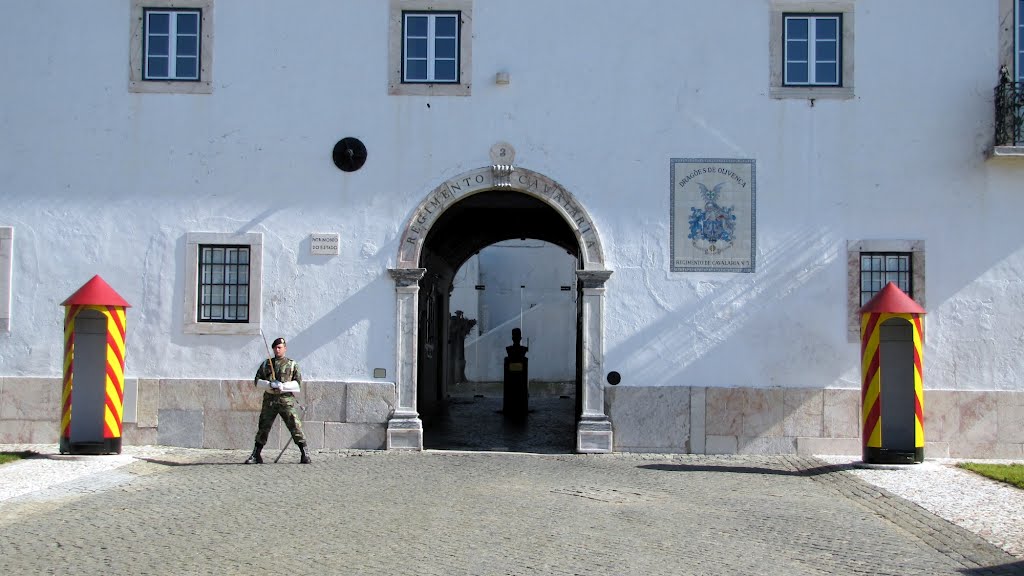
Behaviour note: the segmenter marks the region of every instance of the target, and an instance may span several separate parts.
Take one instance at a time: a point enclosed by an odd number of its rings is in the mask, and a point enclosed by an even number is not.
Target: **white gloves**
[[[270,381],[262,379],[258,379],[256,382],[257,387],[264,388],[269,388],[269,389],[281,392],[300,392],[300,387],[298,382],[294,381],[282,382],[274,380],[275,381]]]

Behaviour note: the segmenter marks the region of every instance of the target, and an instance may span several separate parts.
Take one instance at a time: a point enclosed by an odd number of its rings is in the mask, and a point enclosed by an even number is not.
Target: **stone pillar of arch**
[[[416,378],[418,343],[418,302],[419,282],[427,271],[422,268],[388,269],[396,284],[397,318],[396,345],[396,391],[397,399],[395,411],[388,423],[386,434],[386,449],[402,449],[423,450],[423,426],[416,408],[417,394]]]
[[[604,401],[603,368],[604,343],[603,314],[605,284],[613,272],[605,270],[577,270],[577,277],[582,293],[582,356],[580,360],[583,364],[582,377],[582,414],[577,426],[576,451],[582,453],[610,453],[613,449],[613,434],[611,421],[605,413]]]

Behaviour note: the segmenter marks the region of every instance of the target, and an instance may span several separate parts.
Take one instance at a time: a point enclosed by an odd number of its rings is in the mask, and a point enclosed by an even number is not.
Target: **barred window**
[[[912,274],[912,254],[905,252],[862,252],[860,256],[860,301],[861,307],[865,304],[886,286],[889,282],[893,282],[909,296],[913,297]]]
[[[249,322],[250,246],[212,245],[199,245],[199,291],[198,322]]]

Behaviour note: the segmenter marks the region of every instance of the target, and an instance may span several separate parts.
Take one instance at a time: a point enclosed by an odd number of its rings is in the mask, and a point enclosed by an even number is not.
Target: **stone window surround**
[[[854,2],[850,0],[816,0],[803,2],[791,0],[773,0],[771,6],[769,34],[770,82],[769,97],[776,99],[852,99],[854,95]],[[837,87],[815,86],[783,86],[783,16],[787,13],[814,14],[819,13],[842,14],[841,48],[842,70],[842,86]]]
[[[261,325],[263,237],[261,233],[238,233],[188,232],[185,239],[185,268],[183,333],[188,334],[219,335],[259,335]],[[236,323],[226,322],[201,322],[197,321],[198,301],[198,288],[199,246],[207,244],[232,245],[247,245],[250,249],[249,306],[249,321]]]
[[[129,92],[138,93],[173,93],[206,94],[212,93],[214,20],[213,13],[214,0],[131,0],[129,64]],[[170,9],[181,8],[201,10],[200,67],[200,81],[190,81],[143,80],[143,13],[146,8],[161,9]]]
[[[1018,63],[1016,52],[1016,29],[1018,25],[1018,19],[1024,20],[1024,15],[1016,15],[1015,5],[1019,0],[999,0],[998,47],[999,68],[993,74],[994,81],[993,88],[999,80],[997,71],[1003,67],[1011,73],[1011,77],[1019,77],[1024,74],[1024,70],[1017,69],[1017,64],[1024,68],[1024,62]],[[1024,146],[995,146],[986,152],[989,157],[1005,157],[1020,160],[1024,155]]]
[[[1005,66],[1011,73],[1012,77],[1020,77],[1024,72],[1016,68],[1016,45],[1015,36],[1019,17],[1024,23],[1024,15],[1016,15],[1015,5],[1019,0],[999,0],[999,28],[998,32],[999,46],[999,67]],[[1019,64],[1024,68],[1024,63]]]
[[[14,231],[13,227],[0,226],[0,332],[10,332],[12,281],[13,257],[13,239]]]
[[[921,240],[849,240],[847,247],[847,332],[848,342],[860,342],[860,256],[862,252],[903,252],[911,254],[911,278],[913,294],[910,294],[911,298],[926,309],[925,272],[925,242]]]
[[[388,95],[447,96],[467,96],[471,95],[472,45],[473,0],[389,0],[388,55]],[[422,12],[437,11],[460,12],[459,52],[459,83],[402,83],[402,15],[403,11],[415,11]]]

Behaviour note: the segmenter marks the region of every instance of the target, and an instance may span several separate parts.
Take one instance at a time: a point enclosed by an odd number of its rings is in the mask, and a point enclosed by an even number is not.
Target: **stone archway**
[[[396,283],[396,381],[397,407],[387,427],[387,449],[423,449],[423,426],[417,410],[418,322],[419,282],[427,271],[419,265],[426,237],[442,213],[461,200],[478,193],[500,190],[524,194],[541,201],[561,216],[575,237],[579,247],[577,278],[582,293],[579,334],[582,342],[580,359],[582,411],[576,430],[576,452],[605,453],[613,451],[612,426],[604,408],[603,361],[604,291],[611,271],[606,269],[602,244],[594,223],[585,209],[569,192],[551,178],[527,169],[509,166],[492,166],[475,169],[447,180],[431,191],[415,210],[405,226],[398,252],[397,266],[389,270]]]

